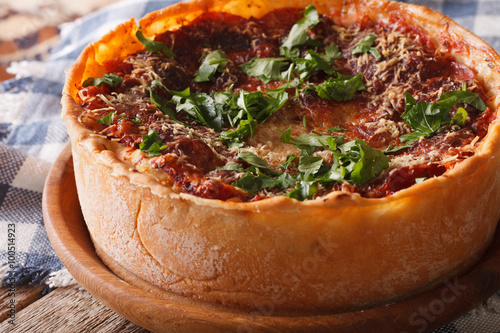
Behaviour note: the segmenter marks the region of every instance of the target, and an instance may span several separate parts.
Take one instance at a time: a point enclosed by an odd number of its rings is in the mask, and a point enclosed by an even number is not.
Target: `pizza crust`
[[[476,154],[444,174],[380,199],[363,198],[357,194],[333,192],[322,198],[300,202],[286,197],[276,197],[254,202],[243,203],[205,199],[175,192],[152,175],[138,173],[119,157],[128,154],[128,148],[95,135],[80,124],[77,118],[81,111],[76,86],[89,76],[100,77],[104,72],[103,62],[138,51],[143,46],[132,43],[137,27],[132,20],[121,25],[102,39],[86,48],[68,73],[62,101],[63,113],[71,139],[79,199],[91,237],[102,259],[123,279],[168,298],[183,296],[186,302],[199,301],[206,305],[255,313],[270,304],[274,314],[311,314],[340,312],[369,307],[406,297],[466,271],[480,258],[491,242],[500,214],[500,125],[498,119],[491,124],[488,133],[476,150]],[[336,23],[349,24],[366,15],[372,20],[385,22],[395,15],[419,27],[431,36],[438,49],[473,68],[491,96],[488,106],[499,112],[500,60],[498,55],[481,40],[443,15],[422,7],[382,1],[244,1],[238,0],[210,1],[199,0],[176,5],[148,15],[138,23],[147,37],[187,22],[210,8],[240,14],[242,2],[250,9],[242,14],[260,17],[269,11],[284,6],[302,8],[312,3],[322,14],[343,15]]]

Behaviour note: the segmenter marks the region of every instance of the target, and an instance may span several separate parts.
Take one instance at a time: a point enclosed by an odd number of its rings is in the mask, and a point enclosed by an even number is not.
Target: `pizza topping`
[[[373,32],[366,37],[358,44],[351,50],[351,54],[355,55],[356,54],[364,53],[368,52],[378,60],[382,57],[377,48],[373,46],[375,42],[376,36]]]
[[[226,92],[216,94],[216,101],[222,105],[223,113],[227,123],[232,127],[237,127],[234,129],[226,130],[221,133],[221,139],[225,141],[228,147],[240,147],[244,145],[244,139],[248,136],[254,135],[257,124],[262,123],[267,120],[270,116],[281,108],[285,104],[288,99],[288,94],[284,92],[277,93],[269,92],[265,95],[260,92],[246,92],[242,90],[238,95]]]
[[[200,67],[193,80],[196,82],[204,82],[213,80],[214,76],[217,71],[222,72],[227,65],[227,58],[225,54],[222,50],[216,50],[206,55]]]
[[[162,139],[154,130],[150,129],[147,135],[142,137],[143,140],[139,146],[139,149],[144,152],[147,152],[149,157],[157,156],[161,156],[161,152],[160,151],[168,147],[168,145],[163,145],[163,141]]]
[[[355,93],[362,90],[366,90],[366,87],[362,80],[363,76],[364,75],[360,74],[353,76],[338,74],[336,78],[331,77],[322,83],[315,86],[315,89],[319,97],[327,100],[344,101],[348,101],[353,99]]]
[[[113,123],[114,118],[116,114],[116,111],[112,112],[111,112],[105,116],[97,120],[97,121],[99,124],[110,125]]]
[[[141,28],[139,28],[136,33],[136,36],[138,40],[142,43],[149,52],[154,53],[159,52],[163,52],[166,56],[170,58],[174,58],[175,54],[168,48],[168,46],[160,42],[154,41],[147,38],[143,35]]]
[[[233,185],[251,193],[256,193],[264,189],[275,188],[280,191],[288,190],[288,196],[300,200],[310,199],[321,190],[329,189],[335,184],[349,183],[360,185],[366,183],[379,175],[384,169],[388,168],[390,159],[380,151],[372,148],[362,140],[353,140],[344,144],[344,137],[337,137],[315,133],[310,134],[302,133],[297,139],[291,136],[292,126],[282,133],[280,140],[285,143],[294,145],[302,150],[300,155],[289,155],[284,163],[275,168],[251,152],[242,152],[238,155],[239,159],[251,166],[244,168],[238,164],[226,166],[224,170],[245,171],[244,175],[237,181]],[[331,165],[324,160],[326,156],[331,160]]]
[[[105,84],[111,87],[115,87],[121,83],[122,83],[123,79],[122,77],[112,73],[109,74],[104,74],[103,77],[95,79],[96,78],[89,78],[82,83],[83,88],[84,87],[93,86],[100,87],[104,84]]]
[[[477,94],[467,91],[465,84],[462,90],[453,91],[449,91],[440,96],[436,103],[429,103],[422,101],[416,102],[409,92],[405,94],[405,100],[406,106],[405,111],[401,116],[410,127],[416,131],[400,136],[400,140],[409,144],[419,140],[421,137],[428,138],[446,124],[464,124],[467,117],[467,111],[463,108],[459,108],[453,117],[450,116],[450,110],[458,104],[468,104],[481,111],[485,111],[487,107],[485,103],[481,100]]]
[[[164,175],[154,174],[178,191],[212,199],[246,201],[262,199],[269,196],[284,195],[300,200],[320,197],[332,191],[356,192],[366,197],[384,197],[432,177],[439,176],[473,154],[495,116],[483,101],[486,97],[472,70],[435,51],[430,40],[422,33],[396,19],[384,25],[367,22],[346,27],[335,24],[329,17],[319,15],[312,5],[303,10],[282,9],[268,14],[259,20],[222,13],[205,13],[188,25],[155,36],[154,41],[144,37],[140,28],[136,35],[146,50],[106,64],[108,72],[102,78],[85,80],[78,95],[85,110],[79,120],[95,133],[120,142],[143,155],[130,158],[143,173],[161,169]]]
[[[248,62],[243,64],[240,66],[243,71],[246,75],[255,77],[261,79],[264,83],[268,83],[272,80],[279,80],[283,78],[282,71],[288,64],[286,61],[286,58],[254,58]]]
[[[284,43],[280,47],[280,54],[284,56],[289,59],[293,59],[298,57],[300,52],[297,47],[303,45],[307,43],[312,43],[313,41],[309,35],[308,30],[313,27],[319,23],[319,17],[315,7],[310,4],[304,11],[304,17],[297,22],[297,23],[293,25]]]

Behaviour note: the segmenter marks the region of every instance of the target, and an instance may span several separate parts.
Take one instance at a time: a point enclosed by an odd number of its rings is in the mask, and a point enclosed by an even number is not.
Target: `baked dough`
[[[82,109],[78,102],[78,88],[88,77],[100,77],[107,71],[103,63],[143,50],[135,36],[138,26],[132,20],[119,26],[100,40],[88,46],[68,72],[62,101],[63,113],[71,139],[77,187],[82,210],[92,239],[101,258],[117,274],[131,283],[167,298],[178,297],[205,307],[270,315],[335,313],[374,306],[406,297],[464,272],[478,260],[491,242],[500,214],[500,126],[497,118],[489,126],[488,132],[475,149],[475,154],[444,174],[382,198],[365,198],[356,193],[333,192],[313,200],[300,201],[282,196],[251,202],[239,202],[205,199],[173,190],[152,173],[140,173],[128,158],[129,148],[102,137],[81,125],[79,119]],[[145,36],[152,36],[188,23],[206,11],[222,11],[246,17],[260,17],[272,10],[284,7],[304,8],[312,3],[320,14],[328,15],[338,24],[347,26],[364,19],[382,23],[397,18],[426,32],[437,50],[472,68],[489,97],[488,106],[498,112],[500,101],[500,58],[491,47],[447,17],[423,7],[378,0],[355,1],[347,0],[311,1],[296,0],[252,1],[232,0],[210,1],[199,0],[177,4],[148,15],[138,22]]]

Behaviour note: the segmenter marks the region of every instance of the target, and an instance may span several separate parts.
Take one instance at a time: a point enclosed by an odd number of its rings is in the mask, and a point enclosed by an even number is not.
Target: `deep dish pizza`
[[[476,262],[490,242],[499,217],[500,179],[498,115],[500,77],[498,55],[478,38],[440,14],[421,7],[383,1],[226,1],[185,2],[148,15],[139,22],[129,21],[85,49],[69,72],[62,105],[72,142],[76,177],[82,210],[98,254],[109,267],[123,278],[165,297],[184,297],[186,301],[201,301],[202,306],[234,306],[251,311],[270,301],[277,313],[322,313],[370,306],[409,295],[462,272]]]

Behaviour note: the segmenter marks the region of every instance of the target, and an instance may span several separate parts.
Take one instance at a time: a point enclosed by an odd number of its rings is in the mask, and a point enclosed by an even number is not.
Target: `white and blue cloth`
[[[139,18],[152,11],[160,9],[177,2],[177,0],[150,0],[146,1],[121,1],[61,27],[61,41],[52,49],[50,57],[45,61],[24,61],[13,64],[11,70],[17,73],[17,77],[0,84],[0,280],[6,285],[12,276],[18,285],[42,283],[50,273],[64,269],[51,246],[45,230],[42,214],[42,192],[45,179],[53,163],[69,139],[61,115],[60,97],[65,78],[64,74],[87,44],[96,40],[120,23],[132,17]],[[452,17],[458,23],[478,35],[500,52],[500,0],[405,0],[405,2],[423,5]],[[500,294],[496,294],[475,311],[435,331],[441,333],[500,332]],[[9,226],[15,225],[15,254],[9,257]]]

